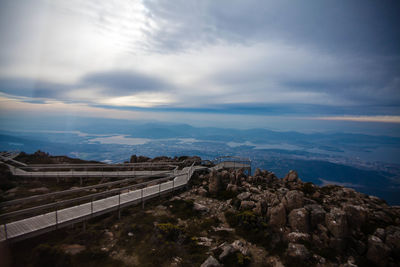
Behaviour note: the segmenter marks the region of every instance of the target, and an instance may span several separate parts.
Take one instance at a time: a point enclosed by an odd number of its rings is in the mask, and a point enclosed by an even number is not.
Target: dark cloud
[[[48,82],[35,79],[23,78],[0,78],[0,92],[10,95],[17,96],[36,98],[58,99],[62,98],[66,91],[72,88],[68,85],[61,84]]]
[[[106,72],[101,72],[91,73],[87,75],[82,78],[81,83],[86,86],[98,86],[107,89],[102,92],[107,95],[118,96],[132,95],[139,92],[149,92],[166,90],[172,88],[167,83],[158,78],[135,72],[129,71],[110,71]]]
[[[165,49],[179,49],[188,46],[221,41],[248,43],[270,40],[276,40],[285,42],[295,45],[310,45],[319,49],[333,51],[339,53],[364,53],[382,55],[389,55],[398,54],[398,48],[400,44],[400,15],[400,1],[383,1],[360,0],[354,1],[324,1],[312,0],[307,2],[286,0],[276,1],[251,0],[247,1],[234,0],[210,1],[200,1],[186,0],[170,1],[150,0],[144,2],[151,13],[154,20],[162,25],[163,21],[168,21],[171,27],[162,27],[151,36],[153,42]]]
[[[130,71],[110,71],[106,72],[95,72],[84,76],[76,84],[66,84],[54,83],[37,79],[23,78],[0,78],[0,92],[13,96],[49,99],[64,101],[80,100],[67,97],[67,93],[75,92],[79,97],[79,91],[85,89],[92,90],[95,95],[102,97],[127,96],[142,92],[153,92],[167,90],[171,90],[172,86],[158,78]]]

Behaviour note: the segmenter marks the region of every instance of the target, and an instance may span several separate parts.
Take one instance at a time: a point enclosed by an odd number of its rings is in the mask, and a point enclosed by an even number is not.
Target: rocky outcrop
[[[400,208],[388,206],[385,202],[378,198],[359,193],[355,190],[333,185],[321,187],[308,183],[303,183],[295,171],[291,171],[282,179],[278,179],[273,173],[262,170],[256,170],[253,176],[246,177],[241,171],[224,171],[210,173],[205,179],[208,183],[200,185],[209,187],[209,193],[221,194],[232,197],[224,202],[230,213],[224,215],[229,225],[237,235],[255,244],[254,246],[264,246],[268,253],[272,253],[271,262],[290,265],[294,262],[302,262],[306,265],[329,266],[355,266],[359,265],[396,266],[400,259]],[[236,249],[234,244],[225,243],[214,256],[220,263],[224,263],[238,252],[253,257],[254,253],[251,249],[243,250]],[[280,251],[277,255],[275,251]]]

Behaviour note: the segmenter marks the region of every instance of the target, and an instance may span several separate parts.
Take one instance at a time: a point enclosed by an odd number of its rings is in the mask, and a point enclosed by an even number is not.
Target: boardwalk
[[[209,169],[202,166],[194,166],[194,164],[190,167],[186,167],[181,170],[174,170],[174,177],[172,180],[139,189],[128,191],[121,189],[113,196],[62,209],[58,209],[54,211],[1,225],[0,226],[0,241],[17,241],[31,237],[79,222],[113,211],[117,211],[126,206],[142,203],[146,200],[177,190],[186,186],[191,178],[194,172],[198,170]],[[222,162],[209,170],[215,169],[216,170],[224,168],[250,168],[249,164],[229,162]]]

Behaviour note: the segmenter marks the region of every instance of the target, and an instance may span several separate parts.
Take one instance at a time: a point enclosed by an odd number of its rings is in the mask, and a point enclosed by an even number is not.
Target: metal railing
[[[52,208],[56,210],[47,213],[17,221],[0,225],[0,241],[12,239],[48,228],[55,227],[55,229],[75,222],[78,220],[83,220],[97,216],[114,210],[118,210],[123,207],[137,203],[143,202],[148,199],[159,196],[165,193],[171,192],[183,187],[187,184],[195,169],[194,164],[184,172],[178,173],[173,180],[146,187],[131,191],[134,188],[140,187],[154,183],[164,181],[171,178],[164,178],[126,187],[120,188],[76,198],[43,205],[36,207],[26,209],[12,212],[6,214],[0,215],[0,219],[4,220],[10,218],[24,214],[30,213]],[[60,207],[71,203],[83,201],[89,199],[92,201],[78,205],[62,209]],[[111,194],[115,195],[110,197],[94,200],[97,197],[103,197]],[[24,231],[24,226],[28,229]]]

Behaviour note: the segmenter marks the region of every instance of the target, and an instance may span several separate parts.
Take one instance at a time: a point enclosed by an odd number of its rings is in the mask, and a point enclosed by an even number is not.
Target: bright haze
[[[276,130],[323,131],[357,131],[372,134],[400,135],[400,5],[398,1],[284,1],[180,0],[176,1],[140,0],[93,1],[63,0],[0,0],[0,124],[23,128],[25,119],[68,118],[86,117],[186,123],[197,126],[214,126],[238,128],[267,128]]]

